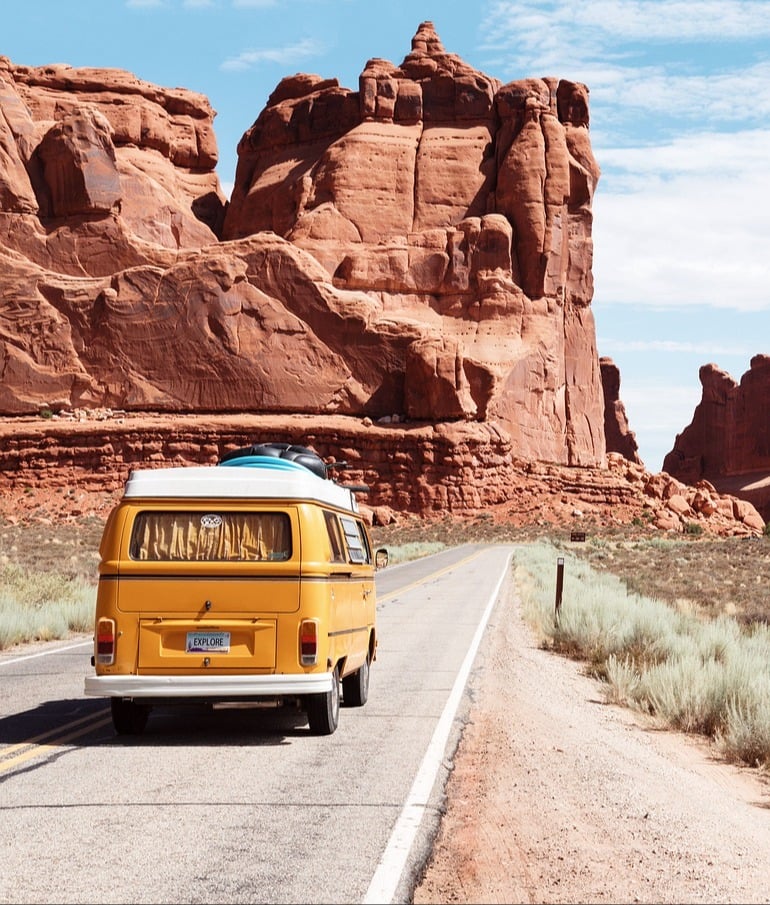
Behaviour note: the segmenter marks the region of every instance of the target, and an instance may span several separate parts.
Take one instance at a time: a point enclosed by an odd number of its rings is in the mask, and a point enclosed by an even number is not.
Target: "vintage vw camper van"
[[[348,488],[329,477],[330,468],[307,447],[268,443],[240,449],[223,456],[218,465],[135,470],[130,474],[121,500],[108,517],[101,543],[93,658],[95,673],[85,679],[85,694],[110,698],[113,723],[117,734],[141,734],[153,705],[190,703],[295,706],[306,713],[311,734],[332,734],[338,726],[340,705],[359,707],[367,702],[370,670],[377,651],[375,568],[388,562],[386,550],[374,552],[355,494],[367,488]]]

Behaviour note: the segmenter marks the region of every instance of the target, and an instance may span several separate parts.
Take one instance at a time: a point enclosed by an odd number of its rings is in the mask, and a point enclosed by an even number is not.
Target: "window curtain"
[[[134,523],[130,553],[133,559],[149,561],[240,561],[285,560],[291,557],[291,532],[289,516],[284,513],[267,513],[157,512],[140,512]]]

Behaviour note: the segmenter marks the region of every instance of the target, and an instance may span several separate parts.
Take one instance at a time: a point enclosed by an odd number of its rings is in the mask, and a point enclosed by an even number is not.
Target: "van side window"
[[[286,561],[292,556],[291,524],[287,512],[228,512],[204,510],[192,511],[155,511],[140,512],[134,521],[129,549],[131,559],[145,561]]]
[[[333,512],[325,511],[324,513],[327,531],[329,538],[332,562],[347,562],[342,534],[342,531],[337,517]]]
[[[353,563],[367,563],[371,562],[371,554],[362,525],[357,520],[344,516],[340,516],[340,520],[342,524],[349,553],[349,561]]]

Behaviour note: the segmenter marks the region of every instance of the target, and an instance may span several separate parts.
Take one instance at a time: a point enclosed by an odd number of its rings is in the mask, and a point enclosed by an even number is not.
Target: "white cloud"
[[[699,382],[683,385],[679,385],[653,378],[647,380],[639,379],[630,385],[621,378],[620,395],[627,412],[631,411],[637,424],[644,425],[645,430],[656,429],[664,430],[671,437],[673,432],[681,431],[691,421],[694,410],[702,399],[702,387]],[[636,429],[632,423],[632,429]]]
[[[770,210],[763,199],[770,197],[770,132],[756,131],[724,135],[709,133],[688,136],[666,144],[642,148],[594,150],[601,167],[608,167],[607,177],[600,179],[593,205],[594,271],[597,298],[612,302],[657,305],[706,305],[750,311],[770,310],[770,281],[767,263]]]
[[[713,199],[700,194],[689,197],[665,197],[655,194],[633,197],[614,196],[594,203],[594,260],[595,298],[604,302],[656,306],[707,306],[753,311],[770,310],[770,289],[767,264],[767,236],[770,231],[770,217],[764,213],[763,233],[755,234],[750,223],[733,223],[740,215],[727,204],[713,204]],[[724,232],[719,228],[729,220],[734,221]]]
[[[692,120],[707,126],[712,123],[766,122],[770,109],[770,62],[762,62],[751,66],[730,71],[681,75],[658,66],[632,69],[603,67],[581,74],[580,80],[585,82],[589,87],[592,106],[618,105],[619,112],[624,116],[638,116],[639,111],[647,111],[657,117],[664,115],[680,120]]]
[[[703,132],[684,135],[663,143],[649,142],[643,146],[627,147],[602,147],[600,143],[593,142],[594,154],[603,170],[609,168],[614,171],[613,182],[615,186],[624,185],[628,188],[640,188],[648,183],[651,176],[655,175],[666,181],[673,177],[690,175],[700,178],[712,176],[748,179],[763,178],[764,173],[770,169],[770,130],[747,130],[730,132]]]
[[[554,76],[578,80],[589,86],[592,110],[614,106],[613,119],[638,119],[638,111],[647,111],[655,117],[669,116],[706,125],[718,122],[765,122],[770,111],[770,65],[765,58],[755,63],[748,54],[737,55],[730,66],[722,59],[725,48],[739,46],[728,42],[756,41],[770,36],[770,10],[767,2],[652,0],[585,0],[578,5],[564,0],[505,2],[494,3],[480,30],[487,38],[481,49],[485,55],[495,54],[494,65],[509,77]],[[697,45],[683,52],[680,45],[686,40]]]
[[[609,50],[616,55],[618,42],[691,42],[714,43],[726,40],[747,40],[770,36],[770,21],[766,0],[630,0],[546,0],[501,0],[491,5],[481,24],[481,32],[487,36],[486,48],[516,50],[521,61],[547,57],[556,49],[576,47],[585,59],[598,59]]]
[[[293,65],[309,58],[320,56],[324,51],[324,47],[318,40],[307,38],[287,46],[244,51],[234,57],[229,58],[221,64],[221,68],[227,70],[244,70],[253,68],[262,63],[274,63],[284,66]]]
[[[277,0],[233,0],[233,6],[236,8],[267,8],[277,6]]]
[[[584,0],[578,6],[562,0],[554,5],[560,13],[576,10],[580,19],[590,27],[607,34],[613,39],[624,38],[632,40],[719,41],[726,39],[753,38],[759,35],[770,35],[770,22],[767,18],[767,3],[763,0]]]

